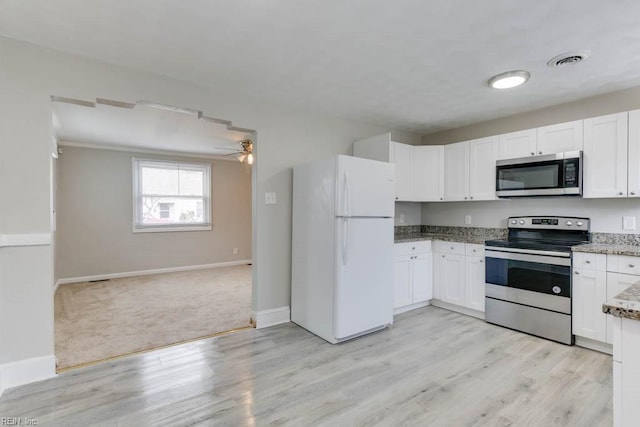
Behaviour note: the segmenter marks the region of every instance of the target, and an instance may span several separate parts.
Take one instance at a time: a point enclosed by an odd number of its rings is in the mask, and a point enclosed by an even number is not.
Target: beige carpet
[[[250,325],[251,305],[251,266],[238,266],[185,272],[161,274],[109,280],[104,282],[67,284],[60,286],[55,295],[55,352],[58,362],[58,370],[103,359],[172,344]]]

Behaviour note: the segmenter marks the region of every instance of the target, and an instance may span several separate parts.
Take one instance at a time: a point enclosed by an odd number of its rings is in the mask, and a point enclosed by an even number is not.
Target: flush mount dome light
[[[530,77],[530,73],[526,71],[522,70],[516,70],[514,71],[510,71],[498,74],[489,79],[487,83],[491,87],[497,89],[506,89],[516,87],[521,85],[525,83]]]

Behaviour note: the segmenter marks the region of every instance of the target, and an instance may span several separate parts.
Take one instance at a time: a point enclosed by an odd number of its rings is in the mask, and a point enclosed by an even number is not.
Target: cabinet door
[[[457,305],[464,306],[466,302],[465,271],[465,257],[461,255],[440,254],[442,264],[440,274],[442,282],[440,283],[441,289],[441,299],[446,302]]]
[[[499,159],[508,159],[524,157],[536,154],[536,129],[531,129],[505,134],[499,136]]]
[[[629,287],[640,281],[640,276],[608,272],[606,280],[606,299],[614,298],[615,296],[624,291]],[[613,344],[613,320],[610,315],[606,315],[607,328],[606,335],[606,343]]]
[[[444,196],[444,146],[414,146],[412,159],[412,188],[413,192],[412,197],[412,201],[442,201]]]
[[[411,196],[412,192],[411,181],[412,172],[411,168],[412,158],[412,146],[406,144],[392,143],[394,147],[394,161],[396,168],[396,200],[403,201],[411,201]]]
[[[583,180],[584,184],[583,197],[592,198],[627,197],[627,142],[628,138],[627,123],[627,112],[609,115],[584,120],[584,156],[583,160],[584,168]]]
[[[469,141],[469,197],[473,200],[493,200],[497,198],[495,193],[496,187],[496,162],[498,154],[498,136],[483,138]]]
[[[572,293],[572,324],[573,334],[594,340],[605,342],[606,340],[607,315],[602,312],[602,305],[606,300],[607,276],[605,271],[601,271],[577,269],[573,271]]]
[[[484,307],[485,303],[485,269],[484,258],[478,257],[466,257],[465,270],[466,268],[466,305],[468,308],[483,312],[485,311]]]
[[[628,127],[629,131],[628,138],[628,197],[640,197],[640,110],[635,110],[628,113]]]
[[[445,166],[444,165],[445,174],[445,193],[444,197],[446,201],[454,201],[467,200],[469,196],[469,146],[468,142],[462,142],[444,146]]]
[[[411,256],[398,256],[394,258],[394,308],[402,307],[412,303],[411,276]]]
[[[557,153],[571,151],[578,151],[583,149],[583,120],[558,124],[537,128],[537,155]]]
[[[426,301],[432,299],[432,277],[433,273],[432,266],[432,253],[424,253],[414,256],[412,263],[412,289],[413,291],[412,302],[415,303]]]

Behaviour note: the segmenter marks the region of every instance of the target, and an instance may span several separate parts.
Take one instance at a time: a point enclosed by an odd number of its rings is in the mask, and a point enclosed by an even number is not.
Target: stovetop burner
[[[590,242],[589,226],[591,221],[587,218],[565,217],[509,217],[508,222],[509,233],[507,239],[489,240],[485,242],[486,246],[521,249],[562,252],[571,252],[571,247]]]

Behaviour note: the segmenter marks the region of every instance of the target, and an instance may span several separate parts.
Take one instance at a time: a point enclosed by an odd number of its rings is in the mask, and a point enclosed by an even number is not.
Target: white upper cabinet
[[[583,121],[580,120],[537,128],[537,148],[536,155],[540,155],[572,151],[578,151],[583,149]]]
[[[396,167],[396,201],[442,201],[444,197],[444,146],[415,146],[392,142],[390,133],[379,135],[354,142],[353,147],[353,156],[394,163]]]
[[[525,157],[536,154],[537,148],[536,140],[537,136],[536,128],[505,134],[499,136],[499,159],[507,159]]]
[[[398,143],[393,143],[394,162],[396,167],[396,200],[401,201],[412,201],[412,154],[413,156],[412,146]]]
[[[445,191],[444,197],[446,201],[451,201],[468,200],[469,196],[469,142],[461,142],[459,143],[451,144],[444,146],[444,155],[445,159],[444,163],[445,177],[445,183],[444,187]]]
[[[412,200],[417,201],[442,201],[444,196],[444,146],[412,146],[413,153],[411,170],[412,176]]]
[[[584,167],[583,180],[584,184],[583,197],[588,198],[600,198],[627,197],[627,179],[628,167],[627,163],[628,119],[628,113],[621,113],[592,118],[584,120],[584,154],[583,163]],[[636,189],[634,195],[640,194]],[[631,160],[629,156],[629,166],[631,166]]]
[[[640,110],[633,110],[628,113],[628,180],[628,197],[640,197]]]
[[[469,196],[471,200],[493,200],[497,198],[495,193],[496,181],[496,162],[498,155],[498,136],[493,136],[469,141]]]
[[[531,129],[505,134],[499,136],[499,159],[506,159],[548,154],[570,151],[577,151],[583,149],[583,120],[568,122],[542,127],[535,129]]]

